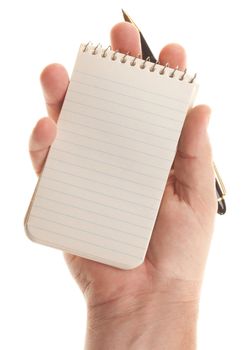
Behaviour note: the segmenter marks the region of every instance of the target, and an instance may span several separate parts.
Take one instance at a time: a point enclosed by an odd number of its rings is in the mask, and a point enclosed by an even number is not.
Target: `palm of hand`
[[[97,305],[134,296],[151,293],[164,293],[170,301],[184,301],[191,299],[198,300],[202,277],[210,241],[216,204],[214,193],[212,186],[206,203],[199,200],[198,196],[192,195],[186,185],[180,183],[173,173],[169,178],[162,201],[144,263],[133,270],[122,270],[69,254],[64,254],[72,274],[83,291],[90,305]],[[189,158],[184,158],[178,155],[175,162],[185,163],[188,167]],[[189,200],[194,203],[195,209],[190,205]]]

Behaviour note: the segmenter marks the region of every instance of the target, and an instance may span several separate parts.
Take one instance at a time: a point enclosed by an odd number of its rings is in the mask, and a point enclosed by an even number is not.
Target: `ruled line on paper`
[[[132,148],[127,147],[120,144],[119,143],[117,144],[111,142],[103,141],[97,138],[85,135],[75,131],[72,131],[59,127],[59,130],[63,131],[66,133],[70,133],[75,135],[80,136],[103,143],[107,144],[132,151],[140,153],[145,155],[148,156],[162,160],[170,161],[170,158],[166,158],[161,156],[153,155],[155,154],[148,153]],[[172,151],[172,150],[164,148],[162,148],[163,153],[165,149],[167,151]]]
[[[128,119],[132,121],[136,120],[138,122],[145,124],[150,125],[157,128],[161,128],[169,131],[177,133],[176,128],[173,128],[148,122],[140,119],[139,118],[135,118],[129,117],[125,115],[123,120]],[[73,111],[67,108],[67,106],[64,106],[63,111],[81,116],[86,117],[107,123],[108,123],[108,120],[96,117],[92,114],[88,114],[83,111],[79,113],[75,111]],[[109,123],[118,126],[141,133],[158,138],[162,139],[162,134],[161,136],[141,130],[120,124],[116,123],[115,122],[110,120]],[[82,104],[86,107],[97,110],[98,108],[95,107],[87,104]],[[111,112],[110,111],[102,110],[104,112],[111,114]],[[117,116],[118,113],[113,114]],[[63,118],[62,118],[62,120],[67,120]],[[119,116],[121,116],[120,113]]]
[[[92,224],[95,226],[101,227],[107,229],[109,229],[113,231],[117,230],[119,232],[125,235],[125,234],[129,236],[135,237],[139,239],[141,239],[145,241],[148,237],[142,236],[144,235],[139,235],[134,233],[125,231],[117,228],[99,223],[99,224],[94,221],[89,220],[85,218],[78,217],[67,214],[66,213],[66,217],[79,221],[84,222],[91,224]],[[56,211],[52,209],[46,207],[42,207],[42,206],[37,204],[36,203],[35,208],[46,210],[44,211],[49,212],[56,214],[62,215],[63,217],[63,213],[59,211]],[[47,218],[47,215],[46,216]]]
[[[106,247],[80,239],[75,238],[71,236],[69,236],[69,239],[71,239],[88,244],[89,245],[102,249],[126,256],[129,256],[138,259],[143,257],[141,256],[137,256],[124,252],[113,249]],[[55,234],[59,236],[63,236],[63,237],[67,238],[67,236],[55,231],[48,229],[44,229],[35,225],[29,225],[29,227],[32,227],[38,229],[42,231],[49,232],[53,234]]]
[[[115,167],[117,167],[117,163],[108,162],[95,157],[93,158],[84,156],[81,152],[77,153],[72,152],[59,147],[56,144],[54,148],[53,146],[53,151],[58,151],[58,153],[64,153],[68,155],[74,157],[72,156],[77,157],[78,162],[84,159],[100,163],[109,165]],[[169,168],[160,167],[156,167],[152,165],[146,169],[152,174],[154,170],[156,173],[156,169],[162,175],[161,177],[149,175],[148,173],[139,172],[135,170],[135,168],[132,170],[132,168],[127,168],[119,166],[118,167],[119,169],[131,171],[137,174],[149,176],[149,178],[155,179],[158,180],[162,180],[162,176],[167,173],[168,175],[169,171]],[[146,167],[146,163],[138,163],[137,161],[137,167],[142,166],[145,171]],[[99,153],[101,153],[99,150],[91,149],[88,147],[83,147],[85,148],[85,152],[88,150],[95,151]],[[110,157],[114,157],[112,156],[114,155],[103,152],[103,154],[106,154]],[[130,164],[132,161],[130,158],[128,161]]]
[[[42,188],[45,189],[52,191],[50,192],[54,192],[70,197],[80,199],[84,201],[93,203],[98,205],[116,210],[122,213],[126,213],[131,215],[134,216],[143,217],[141,218],[152,220],[154,219],[154,215],[153,217],[149,217],[145,215],[142,215],[128,211],[127,210],[115,207],[105,204],[84,197],[71,194],[59,190],[55,190],[46,186],[47,185],[43,185]]]
[[[123,85],[123,86],[138,90],[152,95],[161,97],[163,96],[162,92],[161,94],[156,92],[155,90],[154,92],[151,90],[146,90],[133,85],[127,84],[117,81],[113,80],[103,77],[95,75],[92,74],[87,72],[76,69],[75,71],[74,69],[74,73],[78,73],[101,80],[107,81],[113,83],[117,85]],[[165,95],[165,97],[173,101],[178,102],[185,104],[186,102],[186,101],[178,99],[172,96],[169,96]]]
[[[93,148],[89,146],[85,146],[85,145],[80,143],[68,141],[60,137],[59,136],[59,141],[65,142],[71,144],[69,145],[74,145],[80,147],[85,147],[89,149],[102,152],[108,154],[112,155],[119,158],[133,161],[136,163],[140,163],[146,165],[148,164],[137,160],[136,160],[118,155],[105,151],[103,151],[99,149]],[[122,145],[117,145],[113,143],[108,142],[104,142],[106,144],[117,147],[123,150],[126,149],[132,152],[139,153],[147,157],[152,159],[153,158],[157,159],[161,161],[169,161],[172,159],[164,157],[160,156],[154,156],[151,154],[150,154],[133,149],[121,146]],[[86,136],[87,139],[91,139],[97,142],[99,142],[104,143],[101,141],[94,138],[88,137]],[[84,136],[77,133],[75,132],[70,132],[66,130],[65,129],[65,133],[79,134],[78,135],[79,136]],[[59,130],[63,131],[62,129]],[[152,165],[151,165],[149,166],[154,166]]]
[[[82,127],[80,128],[86,128],[110,135],[116,136],[121,138],[130,140],[136,142],[144,144],[147,146],[154,147],[163,150],[165,149],[169,151],[172,151],[172,149],[168,149],[167,147],[163,146],[156,145],[145,142],[141,140],[136,139],[120,134],[113,133],[102,129],[89,126],[83,123],[80,123],[68,120],[69,119],[62,118],[62,123],[68,123],[73,125],[74,123]],[[166,141],[164,140],[170,141],[175,144],[177,140],[172,138],[166,137],[165,136],[161,138],[162,141]]]
[[[84,179],[88,181],[95,182],[103,185],[106,186],[115,188],[131,194],[135,194],[134,193],[143,197],[144,198],[148,198],[157,201],[159,200],[159,198],[153,197],[137,192],[129,190],[127,190],[123,188],[106,183],[86,177],[77,175],[75,175],[66,171],[50,167],[50,166],[51,165],[47,166],[46,167],[47,170],[56,171],[56,172],[65,174],[69,176],[72,176],[77,178]]]
[[[112,142],[110,142],[93,137],[82,134],[76,131],[71,131],[66,129],[60,128],[58,129],[65,132],[65,133],[69,133],[75,135],[84,137],[88,139],[93,140],[109,145],[114,146],[136,152],[141,153],[147,156],[148,156],[162,160],[166,160],[168,161],[171,159],[160,156],[155,155],[151,153],[147,153],[134,148],[127,147],[120,144],[116,144]],[[174,150],[163,147],[165,148],[161,148],[164,154],[164,151],[168,151],[172,152]]]
[[[149,185],[146,185],[146,184],[142,182],[134,181],[130,179],[114,175],[113,175],[110,173],[102,171],[97,168],[97,169],[84,166],[80,164],[75,164],[62,160],[52,157],[53,158],[49,157],[54,161],[69,165],[82,169],[85,169],[89,171],[98,173],[113,178],[121,180],[145,187],[156,190],[159,190],[159,186],[157,187]]]
[[[84,103],[84,101],[82,102],[75,101],[71,99],[67,99],[66,97],[65,104],[65,109],[67,104],[71,103],[75,104],[79,106],[88,107],[94,110],[96,110],[100,112],[105,113],[111,114],[115,117],[116,116],[129,119],[138,121],[145,124],[151,125],[155,127],[161,128],[165,128],[165,127],[159,124],[153,123],[143,119],[143,118],[132,117],[127,116],[127,114],[118,113],[117,111],[110,111],[110,110],[99,107],[95,107],[94,105]],[[177,126],[182,125],[181,121],[173,120],[171,121],[174,122],[178,124]],[[166,120],[161,117],[161,119]],[[175,129],[177,128],[173,129],[171,130],[177,130]]]
[[[116,221],[124,223],[137,227],[144,229],[148,229],[148,230],[152,227],[148,226],[145,226],[133,223],[126,220],[123,220],[118,218],[103,214],[102,213],[87,209],[79,207],[80,206],[75,206],[69,203],[69,207],[72,208],[85,211],[85,212],[89,212],[97,215],[100,216],[115,220]],[[67,203],[65,203],[61,201],[55,200],[52,198],[46,197],[39,194],[38,193],[37,197],[42,199],[43,200],[49,201],[60,204],[61,205],[67,206]],[[66,214],[62,214],[65,216],[66,216]],[[132,216],[134,216],[133,214]]]
[[[111,153],[107,151],[103,151],[99,149],[90,147],[83,145],[75,143],[70,141],[64,140],[59,137],[58,141],[61,142],[68,143],[68,144],[83,148],[84,148],[95,151],[109,155],[110,155],[117,158],[122,159],[136,163],[143,164],[141,165],[149,166],[152,168],[158,168],[156,169],[165,170],[163,169],[165,168],[154,165],[145,163],[137,160],[133,160],[133,159],[117,155],[113,153]]]
[[[76,83],[85,86],[112,93],[116,95],[118,95],[138,101],[153,105],[154,106],[158,105],[157,106],[171,110],[177,112],[181,112],[182,114],[183,110],[181,109],[179,109],[167,106],[166,105],[154,102],[134,96],[121,93],[122,92],[115,92],[115,90],[107,89],[102,86],[87,84],[82,81],[81,81],[74,79],[72,80],[73,86],[75,82]],[[162,97],[167,98],[166,96],[162,96]],[[69,90],[72,91],[74,90]]]
[[[121,197],[117,197],[97,191],[91,189],[87,187],[84,187],[68,183],[60,180],[56,178],[51,178],[46,175],[45,178],[46,180],[55,182],[56,183],[60,183],[63,185],[67,185],[67,186],[76,188],[78,190],[85,190],[89,192],[94,193],[100,196],[108,197],[112,199],[128,203],[136,205],[143,208],[149,209],[155,212],[155,208],[148,206],[144,205],[141,203],[131,201],[127,199]],[[52,189],[53,191],[53,188]]]
[[[108,102],[128,109],[131,110],[129,111],[134,110],[140,113],[146,113],[144,114],[149,115],[156,116],[162,118],[166,120],[166,119],[177,122],[179,123],[179,119],[172,118],[165,115],[160,115],[162,114],[152,112],[147,110],[141,109],[135,107],[129,106],[110,100],[104,98],[89,94],[86,93],[81,91],[75,91],[70,88],[69,90],[69,94],[71,92],[81,95],[93,98],[94,99],[103,101],[108,103]],[[68,98],[67,99],[68,103],[70,101],[73,101]],[[115,109],[114,107],[113,109]]]
[[[121,240],[115,239],[110,236],[110,237],[96,233],[95,232],[82,229],[77,229],[79,228],[70,225],[64,224],[60,222],[54,220],[48,219],[45,217],[43,217],[33,214],[32,217],[42,220],[44,220],[58,225],[64,227],[66,227],[75,231],[88,233],[89,235],[101,237],[110,241],[114,241],[114,242],[118,243],[139,249],[142,251],[143,248],[144,250],[144,246],[138,246],[131,243],[126,242]]]
[[[80,155],[67,151],[61,149],[56,146],[55,149],[56,150],[62,153],[66,153],[72,156],[74,156],[78,158],[77,161],[83,160],[84,159],[88,160],[92,162],[101,163],[107,165],[130,172],[144,176],[148,178],[151,178],[157,180],[161,180],[162,182],[162,177],[158,177],[150,175],[149,174],[137,171],[136,170],[131,168],[131,169],[124,167],[122,167],[118,165],[104,161],[100,159],[96,158],[87,157],[83,155],[79,154]],[[55,158],[52,156],[50,156],[50,159],[58,160],[60,159]],[[170,170],[164,168],[163,171],[167,172]],[[76,165],[78,164],[69,163],[72,165]]]

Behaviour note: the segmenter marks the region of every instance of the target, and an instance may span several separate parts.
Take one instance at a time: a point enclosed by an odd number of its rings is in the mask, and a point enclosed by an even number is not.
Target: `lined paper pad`
[[[26,222],[27,235],[35,241],[65,250],[81,256],[121,268],[130,269],[143,262],[150,239],[167,179],[175,154],[177,144],[186,114],[192,103],[197,87],[196,83],[189,83],[191,77],[185,76],[184,80],[179,79],[184,73],[176,71],[173,78],[169,77],[173,70],[167,68],[163,76],[159,73],[163,67],[156,64],[155,71],[151,72],[152,63],[146,62],[144,68],[139,68],[143,61],[137,58],[135,66],[131,66],[132,57],[127,57],[125,64],[120,61],[124,55],[116,53],[116,61],[112,60],[113,51],[106,52],[107,57],[102,57],[103,49],[97,49],[93,55],[94,47],[88,46],[84,53],[81,45],[58,123],[58,132],[56,140],[51,148],[43,171],[32,200]]]

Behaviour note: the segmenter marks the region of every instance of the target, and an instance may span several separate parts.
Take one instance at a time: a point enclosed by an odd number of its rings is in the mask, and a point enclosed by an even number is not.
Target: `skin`
[[[217,205],[211,147],[208,139],[207,128],[211,109],[205,105],[199,105],[189,111],[181,134],[175,159],[161,203],[151,240],[144,263],[133,270],[121,270],[66,253],[65,258],[71,272],[85,296],[88,308],[86,349],[170,349],[196,349],[196,326],[201,285],[212,234]],[[34,128],[30,141],[30,154],[36,174],[40,173],[49,148],[56,136],[56,124],[69,81],[65,68],[58,64],[52,64],[45,68],[40,76],[49,117],[40,120]],[[112,28],[111,35],[112,49],[125,53],[129,51],[132,56],[141,52],[139,35],[130,23],[119,23]],[[184,70],[186,63],[185,50],[178,44],[169,44],[160,50],[159,59],[161,64],[168,62],[170,66]]]

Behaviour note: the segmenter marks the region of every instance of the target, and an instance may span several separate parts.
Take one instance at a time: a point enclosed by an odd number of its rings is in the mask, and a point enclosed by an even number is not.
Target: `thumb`
[[[214,199],[215,189],[215,180],[213,167],[211,146],[208,137],[207,128],[211,111],[209,107],[205,105],[199,105],[192,109],[188,114],[185,121],[180,138],[174,163],[174,174],[177,181],[177,185],[176,189],[178,194],[184,195],[188,194],[189,196],[194,194],[200,198],[204,199],[206,197]]]

